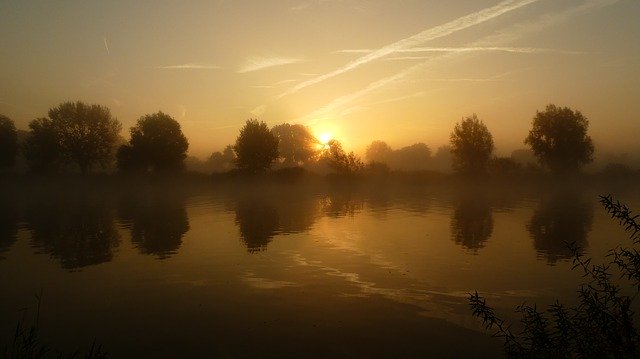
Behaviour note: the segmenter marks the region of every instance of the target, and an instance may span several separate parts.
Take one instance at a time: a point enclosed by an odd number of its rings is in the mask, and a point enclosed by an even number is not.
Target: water
[[[512,309],[523,302],[548,304],[559,298],[571,304],[581,274],[571,270],[570,253],[562,241],[575,241],[598,261],[609,248],[625,241],[625,235],[597,204],[597,195],[608,189],[581,186],[543,187],[510,189],[502,186],[368,187],[246,186],[185,189],[168,184],[117,189],[110,186],[46,186],[2,193],[0,228],[0,333],[6,342],[20,318],[32,318],[35,312],[34,293],[43,292],[39,322],[45,342],[68,351],[88,347],[95,338],[112,356],[207,357],[411,357],[431,355],[441,357],[496,356],[502,344],[487,337],[470,314],[466,293],[479,290],[504,318],[517,318]],[[640,203],[638,193],[616,189],[620,199],[633,206]]]

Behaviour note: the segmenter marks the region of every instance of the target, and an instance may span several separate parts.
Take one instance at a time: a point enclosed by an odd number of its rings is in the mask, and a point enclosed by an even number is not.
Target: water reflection
[[[154,255],[159,259],[166,259],[177,253],[182,243],[183,236],[190,229],[188,216],[185,207],[185,198],[184,194],[168,191],[161,188],[150,188],[152,189],[140,190],[122,196],[119,205],[119,215],[121,220],[129,225],[131,232],[132,242],[142,254]]]
[[[485,242],[490,238],[493,232],[494,223],[491,203],[487,195],[479,191],[464,192],[454,200],[453,207],[453,212],[451,220],[451,229],[452,239],[458,244],[475,253],[481,248],[485,247]]]
[[[25,216],[27,227],[32,233],[31,244],[40,253],[45,253],[60,261],[61,267],[65,269],[77,269],[87,266],[111,261],[114,255],[114,250],[119,244],[120,238],[115,226],[114,217],[111,207],[108,203],[108,197],[101,194],[79,191],[75,193],[40,195],[31,198]]]
[[[288,234],[305,232],[311,229],[315,221],[320,215],[320,198],[312,193],[298,192],[289,192],[285,190],[273,193],[263,194],[256,193],[247,194],[237,199],[233,207],[235,214],[235,222],[239,229],[241,237],[248,251],[252,253],[266,250],[267,246],[276,234]]]
[[[587,238],[593,219],[593,204],[572,191],[562,191],[558,190],[541,199],[538,207],[535,211],[527,227],[534,242],[534,247],[540,257],[546,258],[548,264],[553,265],[559,260],[571,259],[572,255],[565,242],[574,242],[582,248],[586,248],[588,244]]]
[[[238,226],[240,231],[240,235],[250,253],[266,250],[267,245],[271,242],[271,240],[278,230],[279,218],[277,210],[272,204],[265,200],[256,198],[251,200],[245,199],[238,201],[235,211],[235,222]]]
[[[0,260],[4,259],[2,254],[10,249],[12,245],[16,242],[18,229],[19,213],[18,209],[15,204],[15,202],[10,199],[3,196],[0,200]]]

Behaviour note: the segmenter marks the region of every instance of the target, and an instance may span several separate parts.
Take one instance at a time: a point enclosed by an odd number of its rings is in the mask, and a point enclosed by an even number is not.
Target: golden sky
[[[328,132],[350,149],[360,152],[373,140],[385,140],[394,148],[424,141],[434,149],[446,143],[454,123],[475,112],[492,131],[498,152],[504,154],[522,147],[536,110],[542,110],[549,102],[581,110],[589,119],[596,148],[623,151],[637,150],[640,127],[640,1],[636,0],[369,0],[332,0],[104,1],[56,1],[0,0],[0,112],[14,119],[18,128],[26,129],[29,120],[46,115],[48,109],[70,99],[106,105],[123,124],[125,137],[139,116],[161,110],[177,118],[190,142],[190,154],[203,157],[233,142],[246,118],[257,118],[273,125],[288,122],[309,125],[316,134]]]

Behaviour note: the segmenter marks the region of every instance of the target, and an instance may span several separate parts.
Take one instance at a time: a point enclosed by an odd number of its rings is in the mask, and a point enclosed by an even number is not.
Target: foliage
[[[211,154],[211,156],[207,160],[207,167],[213,172],[227,172],[235,168],[236,156],[232,145],[227,145],[222,152],[218,151]]]
[[[593,161],[594,146],[591,139],[587,134],[589,121],[578,111],[574,111],[567,107],[559,107],[549,104],[543,112],[537,112],[534,118],[532,128],[524,142],[530,145],[539,162],[557,174],[576,172],[583,166]]]
[[[29,123],[30,132],[24,144],[23,151],[30,170],[36,173],[49,173],[57,171],[64,165],[64,161],[63,152],[60,144],[59,135],[54,125],[53,121],[47,118],[38,118]]]
[[[367,147],[365,155],[367,162],[376,162],[385,164],[390,165],[392,160],[393,152],[392,148],[384,141],[377,140],[374,141]]]
[[[640,339],[633,322],[632,304],[640,289],[640,253],[637,248],[617,247],[609,251],[609,264],[591,264],[591,258],[586,258],[575,244],[568,244],[574,254],[573,267],[581,270],[587,282],[582,284],[578,290],[579,304],[574,307],[568,307],[558,302],[541,311],[535,306],[523,304],[516,309],[521,315],[522,331],[518,336],[511,331],[511,326],[497,316],[494,311],[478,293],[470,294],[469,301],[474,316],[482,319],[485,329],[494,330],[494,336],[503,338],[505,352],[510,357],[518,358],[559,357],[601,357],[630,358],[639,356],[638,343]],[[630,233],[630,239],[635,247],[640,243],[640,225],[636,221],[637,217],[626,206],[614,201],[610,196],[602,196],[601,202],[607,212],[623,226]],[[614,279],[614,269],[621,274],[620,278],[628,283],[617,283]],[[628,291],[629,284],[634,290]]]
[[[87,173],[93,166],[97,164],[104,168],[112,162],[114,149],[121,127],[120,122],[111,116],[110,110],[106,107],[98,105],[88,105],[82,102],[66,102],[49,110],[48,115],[58,138],[60,149],[65,159],[77,165],[83,173]]]
[[[495,176],[501,177],[506,176],[512,176],[520,174],[522,171],[522,164],[516,161],[510,157],[502,157],[494,156],[489,163],[488,169],[491,174]]]
[[[303,164],[314,158],[318,151],[318,140],[311,134],[306,126],[298,124],[291,125],[287,123],[274,126],[271,131],[278,138],[278,152],[281,160],[285,166],[295,166]]]
[[[7,117],[3,115],[0,115],[0,169],[12,167],[15,163],[16,156],[18,151],[17,132],[14,123]]]
[[[464,174],[481,174],[486,172],[494,147],[493,138],[486,125],[473,114],[455,125],[454,129],[450,136],[451,151],[453,155],[453,167],[456,172]]]
[[[278,139],[269,129],[265,122],[249,119],[241,130],[234,147],[236,155],[236,164],[239,169],[251,173],[257,173],[262,172],[270,168],[272,164],[278,157]]]
[[[365,168],[364,164],[359,157],[352,152],[348,153],[348,154],[344,151],[340,142],[336,140],[330,140],[328,144],[328,148],[329,166],[335,170],[338,174],[345,175],[352,175],[360,172]]]
[[[184,162],[189,144],[182,132],[179,123],[169,115],[159,112],[140,117],[135,126],[131,128],[131,138],[128,144],[121,146],[117,155],[119,169],[124,171],[131,170],[139,170],[157,172],[180,170],[184,168]]]

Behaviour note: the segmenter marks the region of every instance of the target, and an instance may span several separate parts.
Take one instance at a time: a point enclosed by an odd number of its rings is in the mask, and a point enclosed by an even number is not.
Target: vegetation
[[[456,172],[469,175],[474,175],[486,173],[494,148],[493,138],[486,125],[473,114],[455,125],[454,129],[450,137],[451,151],[453,155],[453,167]]]
[[[340,142],[336,140],[330,140],[328,144],[328,150],[329,166],[335,170],[338,174],[345,175],[352,175],[361,172],[364,168],[364,164],[359,157],[352,152],[348,153],[348,154],[344,151]]]
[[[163,172],[180,170],[184,168],[184,162],[189,144],[182,132],[179,123],[167,114],[158,111],[158,113],[142,116],[131,130],[131,138],[129,143],[120,147],[117,154],[118,169],[124,171]]]
[[[14,165],[16,156],[18,151],[17,132],[14,123],[7,117],[3,115],[0,115],[0,169],[12,167]]]
[[[319,142],[309,131],[308,127],[298,124],[292,125],[285,123],[273,127],[271,131],[278,140],[278,147],[279,159],[285,167],[299,166],[313,159],[317,153]]]
[[[248,173],[256,173],[263,172],[271,167],[273,163],[278,157],[278,139],[269,129],[265,122],[249,119],[241,130],[234,147],[236,155],[236,164],[239,169]]]
[[[580,285],[578,292],[579,304],[574,307],[568,307],[558,302],[554,303],[546,310],[540,311],[536,305],[521,305],[516,309],[521,315],[522,331],[518,336],[511,331],[511,326],[497,316],[494,311],[478,293],[470,294],[469,301],[474,316],[482,319],[484,328],[495,331],[494,335],[503,339],[505,353],[511,358],[544,358],[593,357],[636,358],[640,353],[638,347],[640,338],[634,324],[634,315],[632,304],[640,289],[640,253],[636,247],[640,242],[640,225],[627,207],[607,196],[601,198],[601,203],[610,215],[620,223],[629,233],[633,247],[617,247],[609,251],[609,263],[601,264],[592,264],[591,259],[584,256],[579,247],[574,244],[567,244],[573,253],[573,268],[581,270],[587,282]],[[625,283],[618,283],[615,279],[618,274]]]
[[[50,173],[58,171],[63,165],[63,156],[58,134],[52,121],[47,118],[39,118],[30,122],[29,126],[30,130],[30,134],[24,145],[24,153],[30,170],[35,173]]]
[[[567,107],[558,107],[551,104],[546,107],[545,111],[536,113],[531,130],[525,141],[531,148],[541,164],[550,169],[553,173],[562,174],[576,172],[583,166],[593,161],[594,147],[591,138],[587,135],[588,121],[579,111],[574,111]]]

